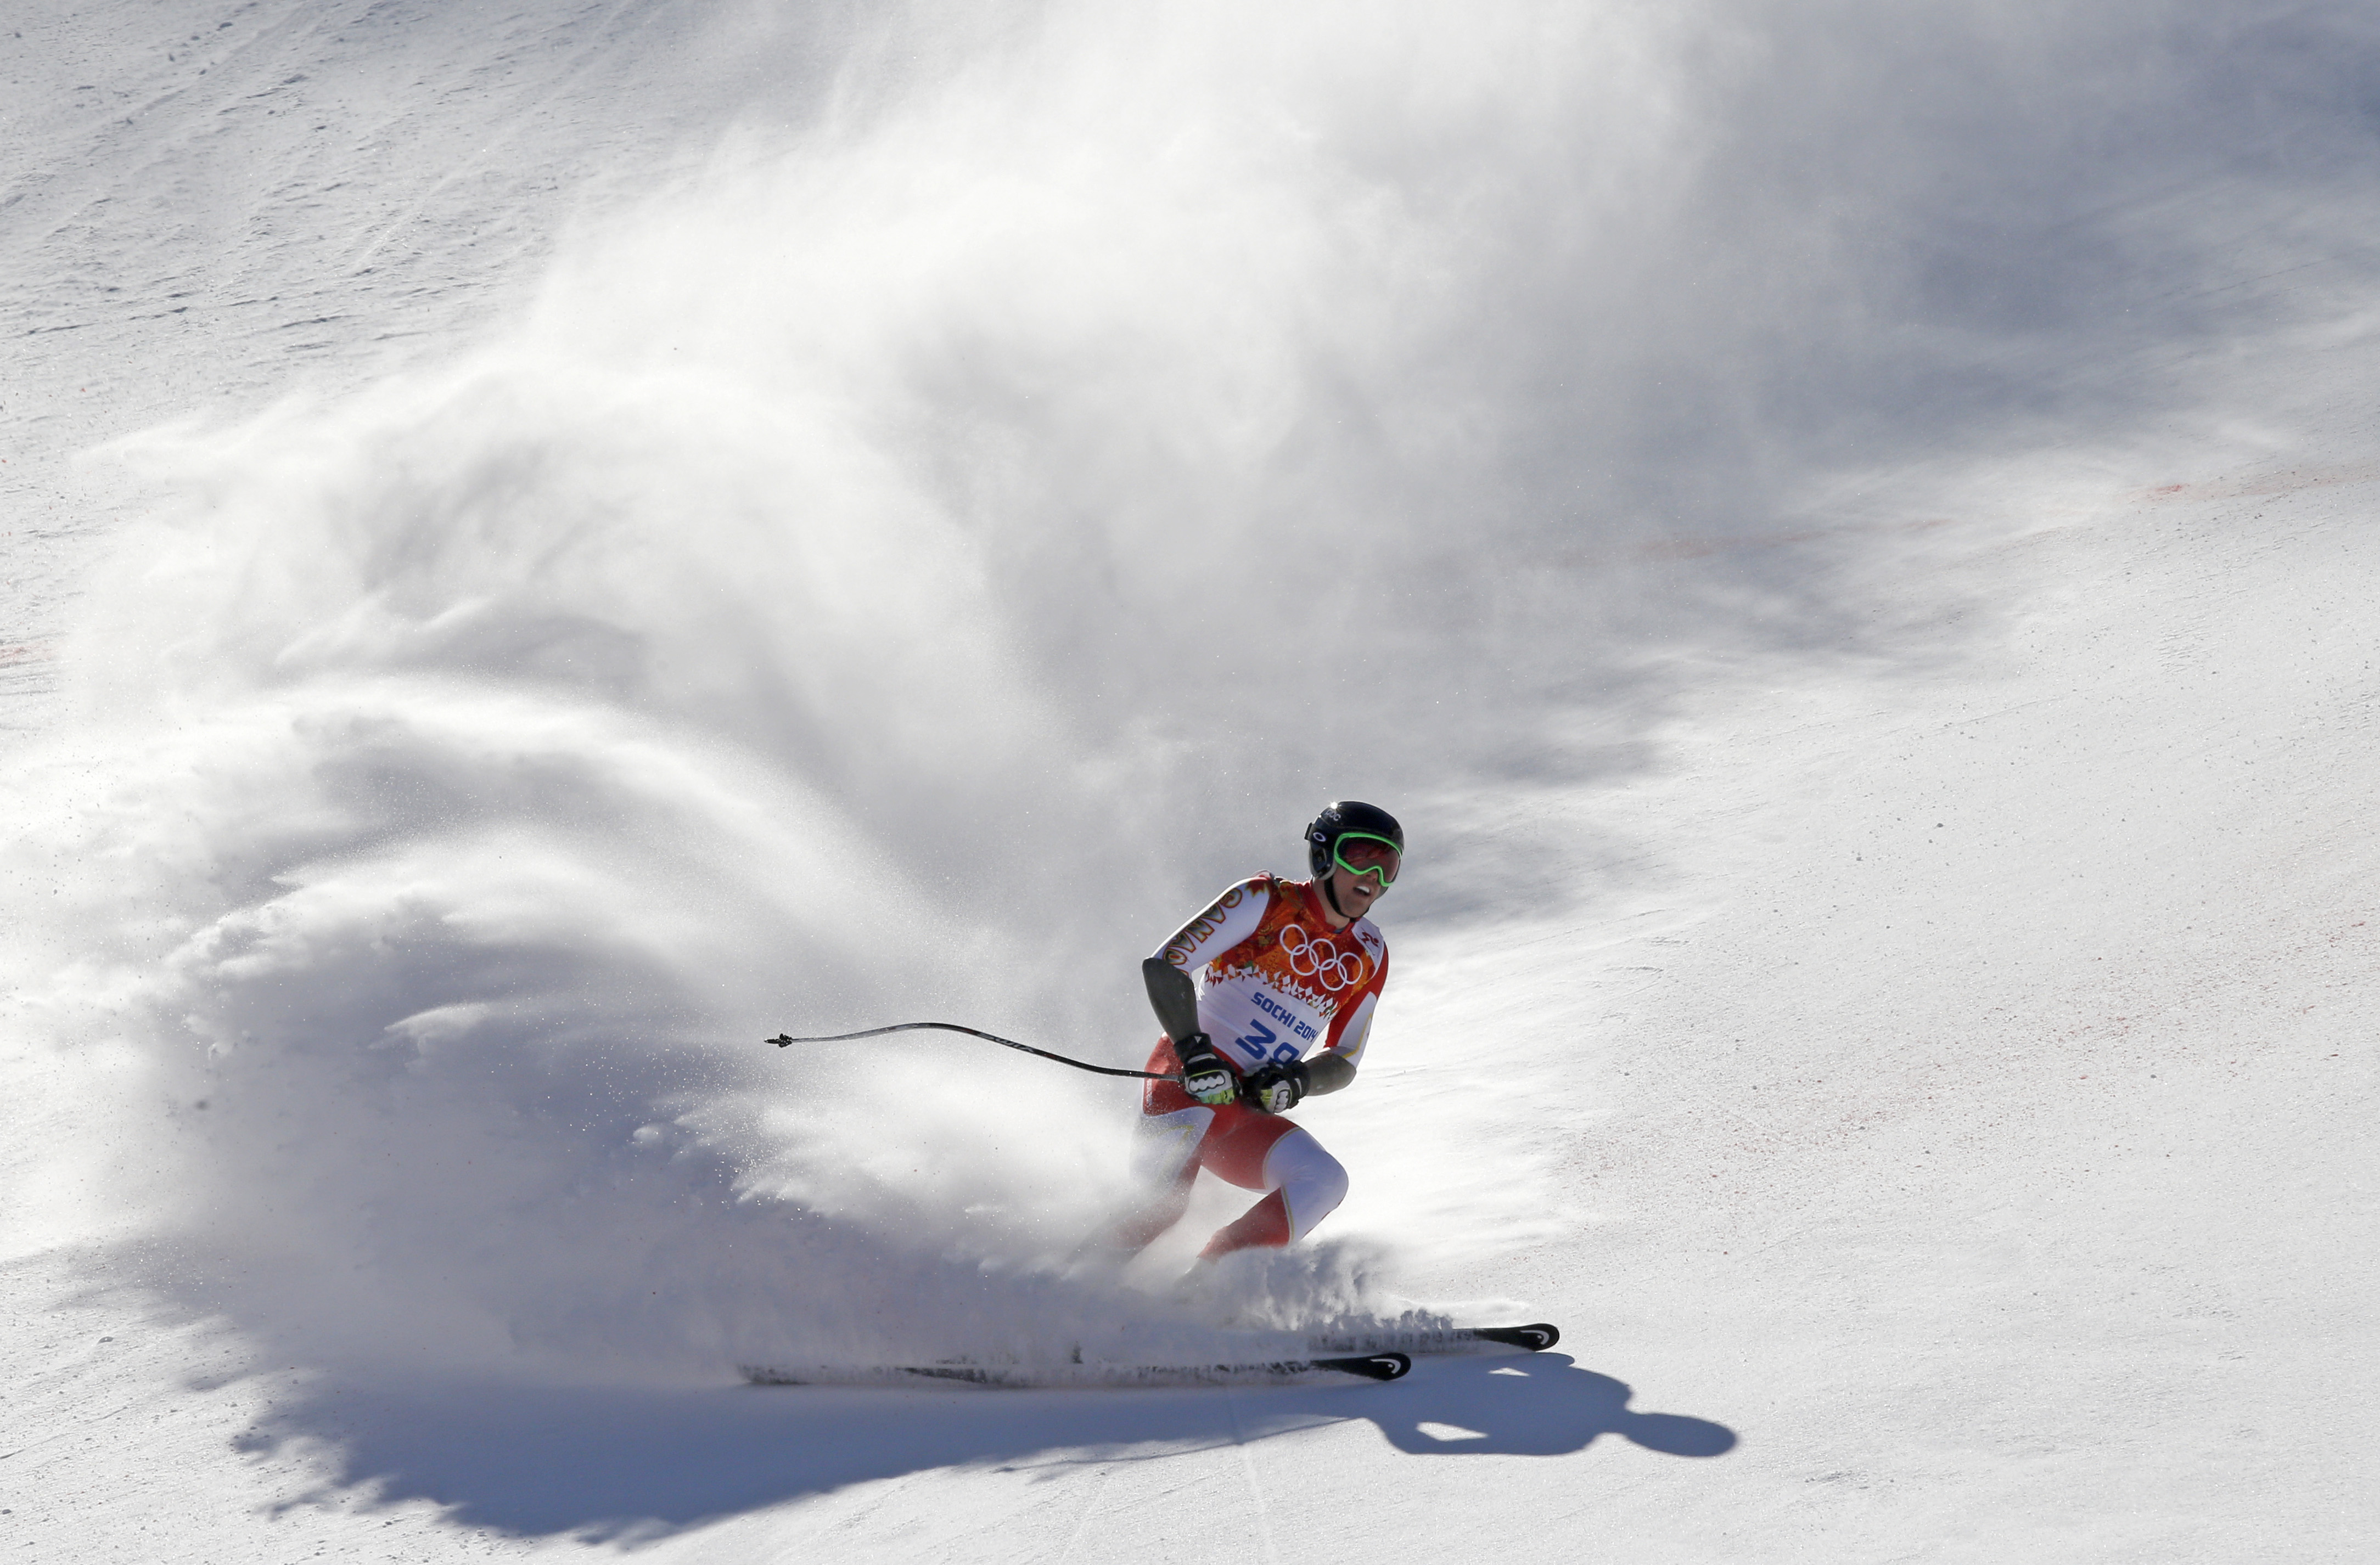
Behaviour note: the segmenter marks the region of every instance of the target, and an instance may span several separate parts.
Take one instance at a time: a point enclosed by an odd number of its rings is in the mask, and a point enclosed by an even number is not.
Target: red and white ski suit
[[[1333,930],[1316,885],[1263,874],[1235,884],[1167,941],[1158,954],[1195,981],[1199,1025],[1220,1056],[1243,1076],[1268,1063],[1294,1062],[1315,1049],[1359,1063],[1388,969],[1386,940],[1367,918]],[[1302,1237],[1342,1201],[1348,1185],[1344,1170],[1311,1135],[1289,1120],[1238,1102],[1215,1109],[1194,1100],[1176,1082],[1147,1082],[1134,1155],[1134,1173],[1154,1191],[1133,1238],[1143,1244],[1180,1218],[1199,1168],[1267,1197],[1209,1242],[1208,1256],[1248,1246],[1285,1245]],[[1180,1072],[1172,1042],[1162,1038],[1147,1066],[1149,1071]]]

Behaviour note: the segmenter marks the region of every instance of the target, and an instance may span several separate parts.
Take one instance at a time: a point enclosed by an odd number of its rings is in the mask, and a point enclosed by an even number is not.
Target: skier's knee
[[[1349,1183],[1345,1169],[1302,1128],[1277,1141],[1267,1159],[1268,1179],[1281,1195],[1288,1212],[1291,1242],[1303,1238],[1344,1200]]]
[[[1293,1239],[1303,1237],[1342,1203],[1349,1190],[1349,1178],[1342,1165],[1324,1152],[1311,1174],[1288,1198],[1292,1207]]]

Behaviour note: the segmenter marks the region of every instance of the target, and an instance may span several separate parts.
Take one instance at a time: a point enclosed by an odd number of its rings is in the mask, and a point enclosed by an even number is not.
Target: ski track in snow
[[[0,709],[19,827],[11,848],[0,1547],[24,1560],[1382,1559],[2359,1560],[2374,1548],[2375,899],[2362,822],[2375,730],[2371,147],[2347,106],[2369,29],[2348,10],[1881,23],[1853,6],[1780,33],[1730,7],[1434,32],[1428,8],[1282,24],[1173,15],[1128,38],[1086,12],[923,9],[880,30],[836,12],[597,4],[37,4],[5,24]],[[965,1052],[759,1059],[761,1034],[915,1007],[1123,1062],[1145,1037],[1134,959],[1324,793],[1378,791],[1419,827],[1411,879],[1382,910],[1397,973],[1365,1079],[1301,1115],[1354,1173],[1327,1246],[1267,1274],[1284,1320],[1403,1303],[1561,1323],[1553,1353],[1423,1361],[1400,1383],[1220,1393],[759,1390],[733,1383],[743,1343],[1203,1329],[1123,1287],[1038,1270],[1112,1162],[1127,1096]],[[1313,677],[1237,650],[1208,606],[1247,589],[1364,653]],[[1304,585],[1358,539],[1366,616]]]

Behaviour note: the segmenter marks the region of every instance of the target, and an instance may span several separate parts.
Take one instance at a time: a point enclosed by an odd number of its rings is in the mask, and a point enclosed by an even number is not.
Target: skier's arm
[[[1304,1062],[1306,1074],[1305,1097],[1339,1091],[1353,1083],[1356,1074],[1355,1061],[1345,1055],[1326,1051]]]
[[[1304,1062],[1306,1076],[1304,1092],[1305,1096],[1339,1091],[1354,1082],[1387,975],[1387,957],[1383,949],[1378,968],[1353,1005],[1341,1012],[1329,1031],[1324,1049]]]
[[[1145,985],[1153,1009],[1172,1043],[1182,1068],[1182,1086],[1189,1096],[1210,1107],[1220,1108],[1235,1101],[1241,1084],[1236,1069],[1218,1054],[1200,1025],[1193,974],[1255,933],[1270,895],[1270,878],[1259,877],[1228,889],[1216,902],[1180,930],[1143,964]]]
[[[1144,981],[1152,1008],[1169,1037],[1178,1045],[1198,1030],[1196,987],[1189,975],[1172,964],[1164,954],[1148,956],[1143,963]]]
[[[1144,960],[1144,977],[1151,1004],[1172,1043],[1182,1072],[1181,1084],[1189,1096],[1217,1109],[1236,1100],[1240,1081],[1234,1070],[1215,1050],[1208,1035],[1198,1027],[1195,988],[1189,977],[1160,954]]]
[[[1175,933],[1143,964],[1145,984],[1154,1012],[1167,1034],[1177,1044],[1199,1030],[1196,985],[1190,976],[1255,934],[1271,897],[1269,877],[1259,877],[1228,888],[1219,899]]]
[[[1352,1083],[1355,1074],[1354,1062],[1346,1056],[1327,1052],[1309,1060],[1269,1062],[1249,1074],[1241,1086],[1241,1099],[1269,1113],[1285,1113],[1305,1098],[1340,1089]]]

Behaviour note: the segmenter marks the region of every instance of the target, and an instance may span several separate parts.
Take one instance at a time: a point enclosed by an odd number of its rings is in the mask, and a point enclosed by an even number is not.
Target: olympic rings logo
[[[1340,951],[1335,945],[1310,938],[1301,926],[1291,924],[1282,928],[1278,940],[1294,976],[1317,980],[1326,991],[1332,992],[1361,984],[1366,977],[1361,954]]]

